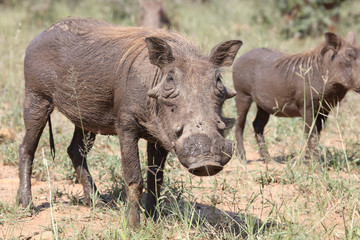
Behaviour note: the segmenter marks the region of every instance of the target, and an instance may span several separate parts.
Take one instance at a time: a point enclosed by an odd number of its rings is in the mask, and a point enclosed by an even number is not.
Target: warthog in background
[[[143,180],[141,174],[138,145],[139,137],[148,140],[147,150],[148,158],[148,192],[146,208],[148,214],[153,214],[157,196],[162,182],[164,165],[169,150],[177,155],[181,163],[192,173],[199,176],[213,175],[219,172],[232,156],[232,142],[224,138],[224,131],[230,127],[232,120],[221,116],[222,105],[226,99],[235,96],[235,91],[226,89],[222,82],[219,68],[231,65],[242,42],[237,40],[223,42],[214,47],[209,56],[204,56],[185,38],[177,34],[154,29],[123,27],[116,27],[99,20],[75,18],[68,18],[54,25],[34,38],[27,49],[24,63],[25,83],[24,117],[26,132],[20,148],[19,167],[20,183],[17,200],[24,206],[32,205],[31,186],[31,176],[34,154],[44,127],[55,107],[75,124],[75,130],[68,152],[73,163],[79,182],[83,185],[85,200],[90,204],[96,189],[87,166],[86,154],[92,147],[96,134],[117,135],[120,141],[122,165],[130,209],[129,221],[131,225],[138,226],[140,219],[138,202],[143,189]]]
[[[141,12],[139,21],[138,25],[140,26],[147,27],[160,28],[165,25],[169,30],[171,27],[171,22],[164,8],[163,7],[162,0],[141,0],[140,3],[141,8]]]
[[[302,117],[306,123],[305,132],[308,136],[307,151],[305,155],[306,159],[318,157],[316,149],[320,132],[331,109],[343,99],[348,90],[358,91],[360,86],[360,50],[355,44],[355,38],[353,33],[348,33],[346,41],[333,33],[325,33],[325,41],[314,49],[303,53],[291,55],[265,48],[254,49],[239,57],[234,64],[233,71],[233,79],[236,92],[236,103],[238,114],[236,129],[237,149],[242,159],[246,160],[243,142],[243,131],[248,110],[253,100],[257,105],[257,113],[253,124],[256,140],[259,145],[261,158],[267,158],[268,154],[264,138],[264,128],[268,121],[270,114],[281,117]]]

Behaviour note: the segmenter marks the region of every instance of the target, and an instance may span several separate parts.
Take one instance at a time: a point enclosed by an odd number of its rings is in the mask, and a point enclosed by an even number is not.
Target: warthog
[[[307,149],[305,156],[307,160],[318,157],[316,149],[320,132],[331,109],[343,99],[348,90],[358,91],[360,86],[360,50],[355,44],[355,38],[353,33],[348,33],[346,41],[333,33],[326,33],[324,42],[312,50],[303,53],[291,55],[265,48],[253,49],[241,56],[235,61],[233,69],[233,79],[236,92],[236,103],[238,114],[236,125],[237,150],[242,160],[246,160],[243,142],[243,132],[247,113],[253,100],[257,105],[257,113],[253,124],[256,140],[260,149],[261,158],[269,159],[264,137],[264,128],[268,121],[270,114],[281,117],[302,117],[305,122],[305,132],[308,136]]]
[[[230,127],[232,120],[221,116],[222,103],[227,99],[235,96],[235,91],[226,89],[222,82],[219,68],[231,65],[239,48],[243,43],[239,40],[225,41],[214,47],[209,56],[201,56],[198,49],[185,38],[178,34],[156,29],[117,27],[100,20],[76,18],[67,18],[51,27],[34,38],[27,48],[24,63],[25,85],[24,116],[26,131],[20,150],[19,165],[20,185],[17,199],[24,206],[33,206],[31,192],[31,176],[34,154],[45,125],[55,107],[75,124],[75,129],[72,141],[67,150],[75,169],[78,181],[83,185],[85,200],[90,204],[97,191],[86,162],[86,154],[92,147],[96,134],[117,135],[120,141],[122,166],[130,209],[129,214],[129,224],[138,227],[140,219],[138,202],[143,189],[143,182],[140,166],[138,141],[141,137],[147,140],[148,170],[148,193],[145,207],[148,214],[153,214],[157,196],[163,179],[163,170],[169,150],[177,155],[181,163],[193,174],[200,176],[213,175],[219,172],[232,156],[232,142],[224,138],[225,131]]]
[[[145,27],[150,27],[159,28],[165,25],[166,25],[169,30],[171,27],[171,22],[164,8],[163,7],[162,0],[141,0],[140,3],[141,8],[141,12],[139,21],[138,25]]]

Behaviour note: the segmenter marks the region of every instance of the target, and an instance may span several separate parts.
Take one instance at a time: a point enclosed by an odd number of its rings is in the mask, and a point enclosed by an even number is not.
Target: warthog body
[[[246,160],[243,142],[243,133],[247,112],[253,100],[257,105],[257,114],[253,123],[256,140],[259,145],[261,158],[266,158],[268,154],[264,138],[264,128],[268,121],[270,114],[281,117],[302,117],[306,123],[305,131],[308,137],[308,148],[305,156],[308,160],[313,153],[317,157],[315,149],[321,129],[332,107],[342,100],[348,90],[359,90],[360,84],[359,78],[360,70],[360,52],[355,43],[354,35],[349,33],[347,39],[343,39],[332,33],[325,33],[326,41],[314,49],[304,53],[290,55],[266,48],[254,49],[241,56],[235,61],[233,69],[233,79],[236,92],[236,103],[238,114],[236,128],[237,150],[243,160]]]
[[[226,99],[234,96],[235,92],[226,89],[222,83],[219,68],[231,65],[236,54],[242,43],[234,40],[221,43],[214,48],[209,56],[200,55],[197,49],[185,38],[177,34],[153,29],[122,27],[116,27],[99,20],[75,18],[68,18],[54,25],[34,38],[27,49],[24,63],[25,85],[24,117],[26,132],[20,148],[19,170],[20,180],[18,199],[23,206],[32,205],[31,188],[30,181],[34,154],[44,127],[51,113],[55,107],[75,124],[75,131],[68,152],[74,166],[79,182],[83,184],[85,199],[89,204],[96,189],[87,166],[86,155],[93,144],[96,134],[117,135],[120,141],[122,165],[130,209],[129,221],[133,225],[139,225],[139,208],[138,204],[143,187],[138,150],[138,139],[143,138],[148,141],[147,151],[148,157],[148,194],[146,204],[147,213],[152,214],[162,181],[164,164],[169,151],[175,153],[183,165],[193,174],[202,176],[217,174],[230,159],[232,154],[232,142],[224,139],[224,132],[231,121],[221,116],[221,108]]]

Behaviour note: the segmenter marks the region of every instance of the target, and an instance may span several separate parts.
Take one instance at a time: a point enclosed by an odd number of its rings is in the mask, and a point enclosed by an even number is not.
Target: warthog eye
[[[346,52],[346,56],[350,59],[352,59],[350,60],[356,59],[356,56],[353,50],[347,50]]]
[[[217,79],[216,86],[218,90],[223,91],[224,91],[225,87],[222,82],[221,79],[221,77],[218,77]]]
[[[166,80],[167,82],[171,82],[174,81],[174,80],[173,76],[167,76]]]
[[[216,86],[215,93],[218,97],[222,97],[224,96],[225,88],[225,87],[222,82],[222,76],[220,75],[219,74],[216,78]]]
[[[176,89],[176,85],[174,79],[175,78],[171,75],[168,75],[166,78],[165,82],[163,83],[162,96],[165,98],[175,98],[179,93],[179,89]]]
[[[166,93],[167,92],[169,94],[171,94],[172,90],[173,92],[175,88],[175,84],[173,76],[169,75],[168,75],[165,82],[164,83],[163,87]]]

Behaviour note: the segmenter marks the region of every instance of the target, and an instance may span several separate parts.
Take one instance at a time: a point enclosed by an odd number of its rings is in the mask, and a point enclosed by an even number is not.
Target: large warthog
[[[54,25],[34,38],[27,49],[24,63],[25,85],[24,117],[26,132],[20,148],[19,170],[20,182],[18,193],[18,201],[24,206],[32,205],[31,186],[31,176],[34,154],[45,125],[55,107],[75,124],[75,130],[68,152],[74,166],[78,180],[83,186],[85,199],[89,204],[97,190],[87,167],[86,154],[92,147],[96,134],[117,135],[120,141],[122,166],[126,185],[126,192],[130,207],[129,222],[135,226],[139,225],[139,201],[143,186],[138,149],[138,141],[141,137],[147,140],[148,174],[146,209],[148,214],[154,213],[154,208],[163,178],[163,170],[166,158],[169,151],[177,155],[181,163],[193,174],[200,176],[213,175],[221,171],[232,155],[232,142],[224,139],[224,133],[231,124],[231,120],[221,116],[223,101],[236,95],[234,90],[229,90],[223,85],[219,68],[231,65],[242,42],[237,40],[223,42],[214,47],[209,56],[204,56],[185,38],[175,33],[152,29],[124,27],[116,27],[99,20],[75,18],[68,18]]]
[[[257,105],[257,113],[253,124],[256,140],[259,145],[261,158],[269,159],[264,137],[264,128],[268,121],[270,114],[281,117],[302,117],[305,122],[305,131],[308,138],[307,149],[305,156],[307,160],[319,157],[316,148],[318,141],[318,137],[329,112],[338,103],[343,99],[348,90],[359,91],[360,83],[360,50],[355,44],[355,38],[353,33],[348,33],[347,39],[343,39],[333,33],[326,33],[324,42],[312,50],[299,54],[291,55],[265,48],[254,49],[241,56],[235,61],[233,69],[233,79],[236,92],[236,103],[238,114],[236,125],[237,150],[243,160],[246,160],[243,142],[243,131],[248,110],[253,100]]]

